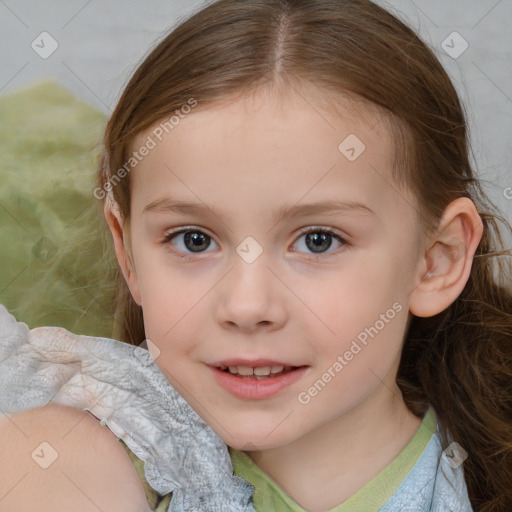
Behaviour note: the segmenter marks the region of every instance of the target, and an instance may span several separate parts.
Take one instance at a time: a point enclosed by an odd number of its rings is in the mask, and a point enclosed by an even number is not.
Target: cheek
[[[317,283],[316,287],[311,288],[312,282],[299,281],[302,290],[309,290],[306,303],[314,314],[303,316],[310,325],[309,332],[313,331],[313,324],[317,324],[315,342],[324,356],[333,359],[333,354],[343,354],[347,351],[358,353],[352,358],[367,367],[385,367],[399,354],[408,315],[408,296],[412,273],[412,266],[402,252],[381,247],[365,254],[358,253],[344,261],[340,266],[340,271]]]
[[[307,291],[307,303],[311,310],[324,322],[327,332],[336,333],[336,335],[355,336],[359,330],[373,323],[395,303],[403,298],[403,285],[396,281],[400,272],[390,266],[385,259],[357,255],[342,269],[345,262],[340,265],[340,270],[328,276],[317,282],[317,286],[312,287],[312,283],[303,281],[300,286]],[[400,266],[400,262],[394,262],[395,267]]]
[[[144,269],[140,276],[140,288],[143,301],[143,314],[146,337],[150,339],[160,352],[157,363],[173,373],[180,371],[181,357],[186,354],[193,356],[194,350],[204,338],[204,327],[208,312],[205,308],[208,302],[204,300],[210,287],[207,282],[195,279],[192,283],[190,278],[153,264]]]
[[[172,322],[173,312],[178,316],[184,307],[183,298],[183,287],[178,274],[172,273],[166,260],[167,255],[163,249],[154,243],[140,237],[133,240],[133,253],[138,286],[142,299],[144,312],[160,318],[168,318],[168,322]]]
[[[133,245],[133,253],[136,271],[138,289],[141,296],[144,322],[146,337],[162,352],[166,349],[167,339],[171,337],[175,328],[190,308],[188,300],[184,300],[183,289],[178,279],[167,271],[163,262],[158,261],[159,255],[155,249],[146,247],[135,239]]]

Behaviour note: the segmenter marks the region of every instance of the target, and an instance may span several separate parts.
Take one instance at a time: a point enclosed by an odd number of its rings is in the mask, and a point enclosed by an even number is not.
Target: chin
[[[233,440],[233,442],[225,443],[230,447],[237,450],[246,452],[257,451],[263,451],[268,450],[274,448],[279,448],[274,443],[270,443],[253,439],[247,438]]]
[[[237,450],[244,451],[260,451],[273,449],[285,446],[293,441],[295,438],[283,432],[278,433],[272,431],[275,426],[262,429],[261,425],[252,427],[236,432],[232,432],[230,437],[223,435],[223,438],[227,445]],[[273,432],[269,436],[267,432]]]

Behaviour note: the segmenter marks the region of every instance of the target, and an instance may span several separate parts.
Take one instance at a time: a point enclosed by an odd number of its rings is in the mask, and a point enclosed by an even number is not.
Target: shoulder
[[[60,405],[50,404],[46,406],[8,415],[0,415],[0,496],[0,511],[16,510],[20,512],[33,510],[35,502],[39,511],[65,512],[72,510],[90,511],[105,510],[112,512],[141,512],[149,510],[144,489],[130,458],[118,438],[87,412]]]

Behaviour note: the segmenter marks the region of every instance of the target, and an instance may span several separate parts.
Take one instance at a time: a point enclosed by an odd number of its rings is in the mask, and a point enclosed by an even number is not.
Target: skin
[[[156,362],[170,381],[231,448],[242,449],[296,501],[309,511],[329,510],[346,500],[392,461],[410,440],[422,422],[407,409],[395,381],[406,327],[411,315],[430,316],[442,311],[459,296],[469,276],[471,262],[482,233],[481,222],[473,202],[461,197],[448,206],[438,231],[426,237],[417,220],[417,201],[410,191],[397,188],[392,179],[392,138],[376,113],[358,111],[350,102],[340,116],[321,107],[321,99],[312,92],[308,96],[289,91],[283,97],[270,92],[191,112],[132,171],[131,218],[126,222],[108,202],[105,215],[112,231],[118,259],[135,301],[143,307],[146,335],[159,350]],[[218,386],[206,364],[232,357],[266,357],[310,368],[301,379],[268,400],[238,399]],[[306,405],[298,400],[350,347],[353,340],[397,303],[402,307],[351,361]],[[310,203],[324,203],[328,200],[359,201],[371,209],[291,216],[276,223],[273,213],[283,206]],[[143,212],[149,204],[170,196],[179,200],[211,205],[207,213]],[[183,226],[208,235],[202,253],[193,252],[182,234],[164,243],[167,234]],[[330,237],[319,254],[300,230],[316,226],[332,230],[346,242]],[[355,134],[367,147],[355,161],[349,161],[337,147],[350,134]],[[235,249],[249,235],[264,249],[261,255],[249,265]],[[133,149],[141,146],[150,130],[135,139]]]
[[[22,412],[0,417],[0,488],[0,512],[18,511],[65,512],[76,510],[83,512],[148,512],[149,508],[141,481],[125,450],[111,431],[99,424],[93,416],[86,412],[62,405],[49,404],[43,407],[31,409]]]

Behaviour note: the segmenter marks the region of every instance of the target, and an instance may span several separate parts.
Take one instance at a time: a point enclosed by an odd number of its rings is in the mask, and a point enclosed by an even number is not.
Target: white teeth
[[[240,375],[247,376],[253,375],[254,371],[255,370],[251,367],[243,366],[238,366],[238,372]]]
[[[262,376],[269,375],[271,371],[271,367],[269,366],[266,366],[262,367],[255,367],[254,370],[254,374],[260,376]]]
[[[263,377],[268,376],[271,374],[277,374],[283,372],[285,366],[281,365],[276,365],[272,366],[253,367],[243,366],[229,366],[229,372],[232,374],[238,374],[244,376],[252,376]],[[220,367],[221,370],[226,370],[228,367],[222,364]],[[286,368],[290,370],[294,367],[286,367]]]

